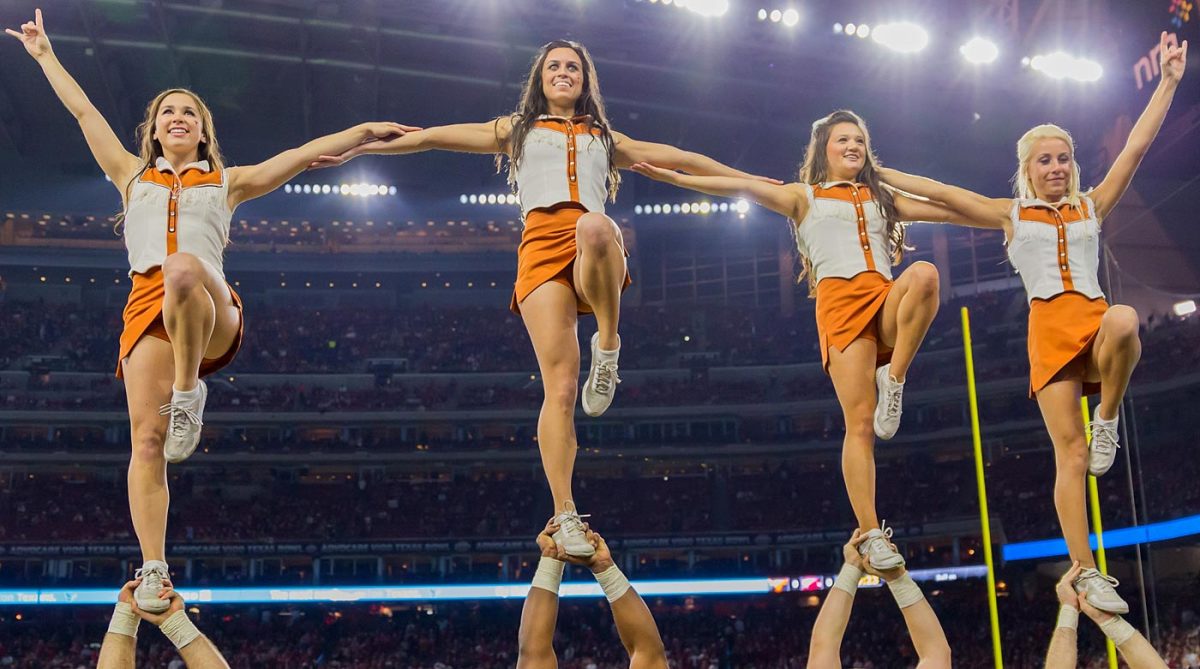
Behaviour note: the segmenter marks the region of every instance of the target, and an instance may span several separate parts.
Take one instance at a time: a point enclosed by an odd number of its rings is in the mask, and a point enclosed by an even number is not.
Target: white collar
[[[210,164],[207,160],[201,160],[199,161],[190,163],[184,166],[180,173],[188,171],[190,169],[198,169],[206,173],[212,171]],[[155,167],[161,172],[165,172],[174,173],[174,169],[170,162],[163,156],[159,156],[155,162]]]

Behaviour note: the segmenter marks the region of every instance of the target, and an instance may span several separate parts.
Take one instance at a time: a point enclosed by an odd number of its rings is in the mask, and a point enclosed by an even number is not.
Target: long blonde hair
[[[224,163],[216,136],[212,114],[205,102],[195,92],[182,88],[173,88],[162,91],[148,104],[143,121],[135,128],[139,149],[140,166],[131,180],[124,188],[126,207],[133,184],[147,168],[153,166],[163,153],[160,142],[154,138],[155,122],[163,101],[167,96],[177,93],[188,95],[195,103],[200,116],[202,140],[198,147],[198,159],[207,161],[213,170],[224,170]]]
[[[1032,158],[1033,147],[1036,142],[1043,139],[1060,139],[1067,143],[1071,154],[1072,171],[1065,200],[1071,205],[1076,207],[1080,206],[1080,168],[1075,158],[1075,144],[1069,132],[1055,124],[1041,124],[1027,131],[1017,142],[1018,169],[1012,179],[1015,197],[1022,199],[1036,199],[1028,166]]]
[[[886,231],[889,242],[888,253],[895,265],[902,261],[905,244],[905,226],[899,219],[899,215],[892,192],[884,187],[879,176],[879,161],[872,148],[868,129],[864,120],[851,110],[839,110],[813,123],[811,136],[798,172],[798,181],[807,184],[819,184],[829,179],[829,166],[827,154],[827,146],[834,126],[840,123],[852,123],[862,131],[865,142],[864,165],[855,179],[867,185],[878,208],[886,223]],[[807,278],[811,296],[815,296],[815,277],[812,273],[811,261],[801,254],[801,269],[797,281]],[[793,234],[798,235],[799,221],[793,221]]]

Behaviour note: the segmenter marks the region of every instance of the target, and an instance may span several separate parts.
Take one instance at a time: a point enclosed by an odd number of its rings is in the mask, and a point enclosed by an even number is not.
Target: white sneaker
[[[894,569],[905,565],[905,560],[893,547],[890,541],[894,531],[887,527],[885,523],[881,523],[881,529],[870,529],[866,535],[868,539],[859,545],[858,549],[861,555],[870,560],[870,565],[877,570],[885,570]]]
[[[164,443],[164,455],[168,463],[182,462],[192,455],[198,445],[203,424],[202,420],[207,394],[206,384],[202,380],[198,380],[198,399],[179,398],[179,391],[173,391],[172,401],[160,407],[159,414],[169,416],[169,420]]]
[[[904,383],[897,381],[890,375],[890,363],[877,369],[876,373],[877,391],[877,404],[874,415],[874,432],[880,439],[887,440],[891,439],[897,431],[899,426],[902,412],[902,402]]]
[[[1076,593],[1086,593],[1088,603],[1100,610],[1119,615],[1128,613],[1129,609],[1128,604],[1116,593],[1115,586],[1119,585],[1119,581],[1115,577],[1104,575],[1094,568],[1084,568],[1073,583]]]
[[[135,588],[134,595],[138,608],[149,613],[161,613],[169,609],[169,600],[158,598],[163,588],[163,578],[169,578],[169,568],[165,562],[154,560],[146,562],[135,574],[135,578],[141,578],[142,582]]]
[[[1090,423],[1089,460],[1089,473],[1097,477],[1101,476],[1109,470],[1115,461],[1116,452],[1119,447],[1119,434],[1117,430],[1117,420],[1107,421],[1100,420],[1098,417]]]
[[[591,340],[591,367],[589,375],[583,387],[583,391],[581,395],[581,403],[585,413],[592,417],[600,416],[608,409],[614,398],[616,387],[619,383],[617,357],[620,347],[613,351],[611,360],[601,360],[599,353],[598,342],[599,333],[595,333]]]
[[[563,546],[568,555],[578,557],[591,557],[595,552],[594,546],[587,540],[582,518],[588,516],[580,516],[577,512],[573,502],[567,502],[567,508],[556,516],[555,520],[561,528],[551,536],[555,542]]]

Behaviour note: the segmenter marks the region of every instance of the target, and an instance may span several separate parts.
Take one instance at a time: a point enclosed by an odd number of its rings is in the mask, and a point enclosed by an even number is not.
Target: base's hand
[[[563,560],[566,558],[566,553],[564,548],[554,540],[552,535],[560,529],[559,525],[552,516],[548,521],[546,525],[536,538],[536,542],[541,552],[541,557],[548,557]]]
[[[40,9],[36,9],[34,20],[20,25],[20,32],[10,29],[5,29],[6,33],[20,40],[23,44],[29,55],[36,59],[52,52],[51,45],[44,28],[42,14]]]
[[[1115,617],[1115,615],[1098,609],[1091,605],[1087,600],[1086,592],[1078,594],[1078,608],[1097,624],[1102,624]]]
[[[859,568],[866,573],[890,582],[903,576],[906,572],[905,568],[902,566],[886,570],[879,570],[875,568],[870,564],[870,560],[860,555],[860,561]],[[851,542],[846,546],[852,546],[857,554],[858,547],[867,540],[866,534],[861,534],[856,538],[852,538]],[[898,551],[897,546],[889,541],[889,545],[893,551]],[[860,531],[856,529],[856,534]]]
[[[1069,605],[1079,610],[1080,604],[1079,597],[1074,588],[1074,582],[1082,569],[1080,561],[1073,561],[1072,566],[1064,575],[1056,585],[1055,589],[1060,605]]]
[[[858,548],[866,538],[858,527],[853,532],[850,539],[843,547],[843,554],[845,563],[862,570],[864,561],[862,556]]]
[[[614,564],[611,552],[603,538],[599,533],[593,530],[585,522],[586,540],[593,545],[595,551],[591,557],[581,557],[573,556],[564,553],[564,558],[567,562],[586,567],[593,572],[597,573],[606,570]]]
[[[137,586],[141,584],[142,580],[141,578],[129,581],[121,588],[118,594],[118,601],[132,604],[134,597],[134,592]]]
[[[160,626],[171,616],[184,608],[185,603],[182,597],[173,589],[173,585],[169,579],[163,579],[163,588],[159,595],[160,599],[170,599],[170,605],[164,613],[151,613],[141,610],[138,606],[135,598],[131,596],[130,603],[133,612],[144,620],[150,622],[156,626]]]

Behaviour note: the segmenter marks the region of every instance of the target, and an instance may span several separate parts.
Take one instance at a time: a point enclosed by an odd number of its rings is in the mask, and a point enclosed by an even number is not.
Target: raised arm
[[[1131,669],[1168,669],[1168,665],[1144,636],[1119,616],[1098,610],[1087,602],[1086,594],[1079,594],[1079,607],[1091,620],[1097,624],[1108,638],[1113,641],[1122,657]]]
[[[262,196],[278,188],[305,169],[322,155],[341,153],[368,142],[383,141],[402,136],[420,129],[396,123],[377,122],[361,124],[342,131],[315,139],[299,147],[285,151],[261,163],[253,165],[230,168],[228,172],[230,209],[245,201]]]
[[[924,177],[912,175],[889,168],[882,168],[879,174],[886,184],[898,190],[918,196],[942,204],[959,215],[956,220],[948,221],[964,225],[993,229],[1006,229],[1010,223],[1009,216],[1013,200],[1006,198],[988,198],[965,189]]]
[[[29,55],[37,61],[55,93],[66,108],[77,120],[95,160],[117,189],[122,191],[139,167],[139,159],[127,151],[109,125],[78,84],[57,59],[44,28],[42,13],[37,8],[34,21],[23,24],[18,31],[6,28],[5,32],[21,41]]]
[[[1104,179],[1091,193],[1100,219],[1108,215],[1117,204],[1130,184],[1139,165],[1159,131],[1172,102],[1177,87],[1185,71],[1187,52],[1187,39],[1180,45],[1168,45],[1166,31],[1160,34],[1159,58],[1162,76],[1145,109],[1132,129],[1125,146],[1115,160]]]
[[[862,576],[863,559],[857,547],[865,539],[860,530],[855,529],[850,541],[843,547],[844,563],[833,585],[828,592],[812,628],[806,669],[840,669],[841,663],[840,651],[845,631],[848,625],[853,606],[855,593]]]
[[[149,613],[137,608],[136,600],[131,601],[132,612],[155,625],[175,646],[188,669],[229,669],[229,665],[219,650],[187,617],[184,600],[174,589],[169,580],[164,580],[164,588],[159,597],[171,601],[167,611],[160,614]]]
[[[622,133],[614,132],[615,150],[615,159],[617,167],[623,169],[632,169],[635,164],[644,163],[697,176],[716,176],[749,178],[776,184],[782,183],[777,180],[750,174],[725,165],[702,154],[683,150],[670,145],[635,140]]]
[[[939,202],[917,199],[901,193],[896,193],[895,200],[900,220],[906,222],[918,222],[945,223],[968,226],[979,226],[974,220]]]
[[[875,570],[870,564],[869,560],[863,560],[863,569],[868,573],[878,576],[884,580],[900,608],[911,639],[919,658],[918,666],[922,669],[948,669],[952,666],[951,651],[945,633],[934,611],[917,585],[903,567],[884,571]]]
[[[552,517],[536,540],[541,556],[532,584],[523,605],[518,635],[518,654],[517,669],[557,669],[557,659],[553,647],[553,641],[559,605],[559,590],[564,565],[565,551],[554,540],[552,535],[560,529]]]
[[[630,666],[648,669],[667,669],[668,665],[663,642],[652,614],[636,590],[630,585],[613,560],[607,545],[600,533],[589,531],[587,536],[596,548],[596,553],[587,565],[597,579],[610,603],[611,610],[618,635],[630,658]]]
[[[1045,662],[1045,669],[1076,669],[1078,649],[1077,630],[1079,607],[1078,596],[1072,584],[1082,568],[1077,560],[1056,585],[1056,592],[1060,605],[1058,620],[1052,635]]]
[[[683,188],[721,197],[743,197],[796,221],[802,220],[808,209],[808,199],[801,184],[775,184],[753,177],[721,176],[697,176],[674,171],[651,163],[641,162],[629,166],[632,170],[647,177]]]

